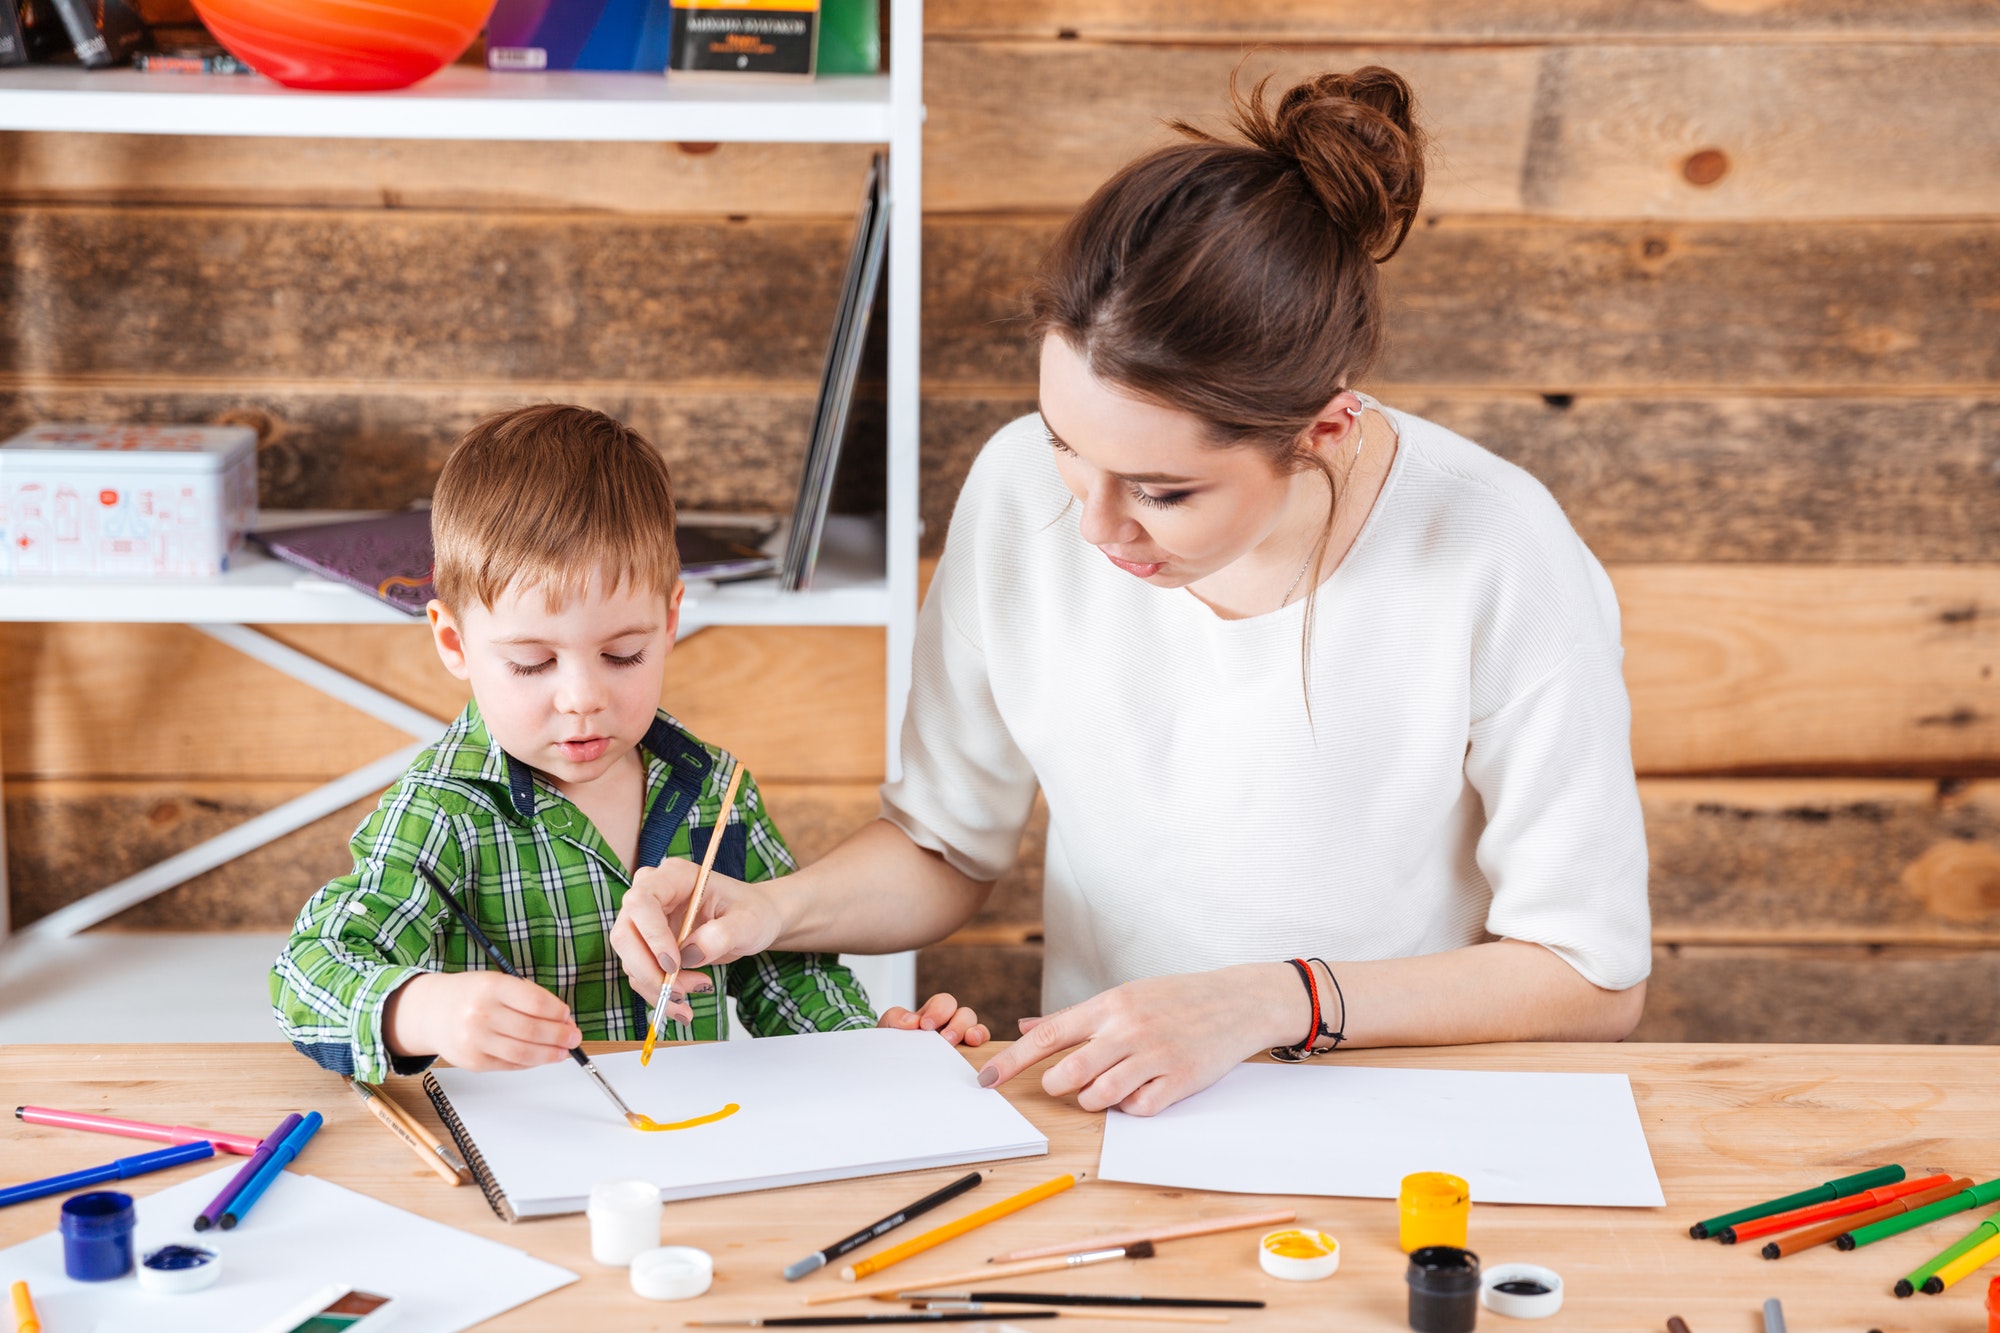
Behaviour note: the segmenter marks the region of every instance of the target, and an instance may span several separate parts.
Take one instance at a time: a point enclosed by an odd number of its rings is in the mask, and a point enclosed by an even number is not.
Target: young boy
[[[721,823],[716,869],[734,878],[764,881],[795,867],[748,774],[732,810],[719,810],[735,759],[693,738],[658,706],[682,598],[668,470],[656,451],[633,430],[583,407],[540,405],[497,414],[472,428],[443,467],[432,507],[437,597],[428,608],[435,646],[448,672],[470,684],[474,701],[383,796],[350,841],[355,867],[308,900],[272,973],[273,1008],[288,1039],[322,1066],[367,1082],[419,1071],[440,1055],[463,1069],[518,1069],[560,1060],[579,1039],[641,1040],[661,978],[674,936],[644,887],[663,857],[698,858]],[[726,1036],[727,1009],[714,983],[722,979],[753,1035],[860,1028],[876,1022],[860,984],[832,955],[769,952],[701,972],[682,971],[671,1012],[703,1040]],[[916,1013],[892,1008],[882,1025],[931,1028],[974,1046],[987,1037],[972,1013],[940,994]],[[495,968],[425,878],[452,895],[521,974],[517,979]]]

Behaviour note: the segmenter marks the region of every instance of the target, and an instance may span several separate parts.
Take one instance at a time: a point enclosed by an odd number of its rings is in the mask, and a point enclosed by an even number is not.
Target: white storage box
[[[256,432],[240,426],[109,426],[59,423],[38,425],[0,445],[0,575],[26,577],[215,575],[226,569],[257,520]]]

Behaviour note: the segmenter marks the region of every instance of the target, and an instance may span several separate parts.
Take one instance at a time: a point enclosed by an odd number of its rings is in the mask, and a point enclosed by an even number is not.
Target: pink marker
[[[168,1126],[34,1106],[17,1106],[16,1115],[22,1122],[157,1141],[175,1145],[196,1142],[210,1142],[217,1151],[248,1156],[258,1151],[261,1141],[257,1136],[225,1134],[187,1126]]]

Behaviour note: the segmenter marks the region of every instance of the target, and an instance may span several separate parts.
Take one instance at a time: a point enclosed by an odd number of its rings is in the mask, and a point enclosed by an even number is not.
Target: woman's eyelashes
[[[1193,492],[1184,490],[1153,494],[1138,486],[1131,486],[1130,493],[1137,502],[1148,507],[1159,509],[1167,509],[1175,507],[1186,501]],[[1068,445],[1051,433],[1047,433],[1046,437],[1051,447],[1059,453],[1075,457],[1075,452]]]

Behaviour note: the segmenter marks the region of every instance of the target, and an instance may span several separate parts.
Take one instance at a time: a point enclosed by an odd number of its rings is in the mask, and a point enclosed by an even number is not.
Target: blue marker
[[[234,1229],[261,1195],[301,1150],[323,1123],[323,1117],[317,1112],[309,1112],[300,1123],[284,1140],[266,1163],[243,1187],[221,1215],[219,1225],[222,1230]]]
[[[119,1159],[107,1164],[6,1188],[0,1190],[0,1207],[128,1178],[154,1171],[209,1158],[214,1155],[214,1146],[205,1140],[180,1145]]]

